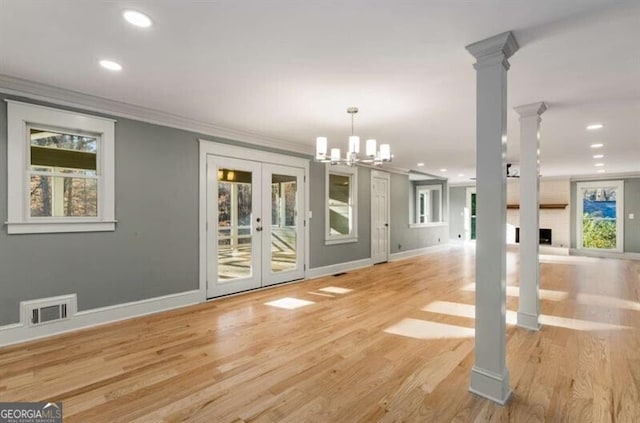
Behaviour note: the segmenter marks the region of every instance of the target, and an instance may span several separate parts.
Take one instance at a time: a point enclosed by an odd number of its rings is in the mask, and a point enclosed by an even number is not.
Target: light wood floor
[[[65,422],[153,422],[158,421],[233,422],[450,422],[502,421],[605,422],[640,422],[640,262],[544,256],[541,268],[544,326],[538,333],[508,325],[508,357],[513,393],[508,406],[501,407],[467,392],[473,357],[474,254],[468,247],[453,247],[444,251],[402,261],[244,295],[12,347],[0,349],[0,401],[64,401]],[[288,297],[314,302],[296,309],[281,309],[264,303]],[[509,253],[509,284],[514,284],[517,273],[517,254]],[[517,288],[509,287],[508,310],[517,310]],[[335,294],[321,288],[336,287],[351,290]]]

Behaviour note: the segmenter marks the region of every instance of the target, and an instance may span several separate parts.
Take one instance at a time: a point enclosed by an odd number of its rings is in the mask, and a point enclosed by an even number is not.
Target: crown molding
[[[313,155],[313,146],[305,145],[291,141],[274,138],[254,133],[223,127],[210,123],[166,112],[78,92],[7,75],[0,74],[0,92],[34,100],[120,117],[173,128],[195,132],[205,135],[211,136],[307,155]]]
[[[621,179],[640,178],[640,172],[621,172],[617,173],[592,174],[575,176],[570,177],[570,182],[576,182],[596,180],[601,180],[603,181],[615,179]]]

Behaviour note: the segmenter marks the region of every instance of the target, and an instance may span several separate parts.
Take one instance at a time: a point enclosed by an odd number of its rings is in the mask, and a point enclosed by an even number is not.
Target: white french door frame
[[[296,236],[296,267],[293,269],[283,270],[274,273],[272,270],[272,254],[267,254],[267,252],[272,252],[271,248],[272,242],[271,203],[269,201],[268,214],[266,208],[262,213],[262,250],[263,254],[262,261],[262,287],[304,278],[305,274],[305,264],[304,259],[306,255],[300,253],[304,251],[304,241],[305,237]],[[293,176],[300,183],[296,186],[298,194],[304,181],[304,169],[290,166],[277,165],[269,163],[262,163],[262,185],[261,190],[263,194],[271,198],[272,190],[272,185],[271,175],[278,175]],[[295,217],[296,226],[305,229],[305,214],[301,207],[296,207],[298,211]],[[296,194],[296,198],[302,198],[302,196]],[[262,208],[266,205],[263,199]]]
[[[207,301],[207,274],[208,270],[207,235],[207,164],[208,156],[215,156],[236,159],[250,159],[257,162],[300,168],[304,171],[302,183],[304,187],[304,197],[298,211],[303,215],[304,250],[300,252],[304,258],[303,268],[304,272],[303,278],[306,278],[306,273],[309,268],[309,226],[308,222],[309,206],[309,160],[297,157],[263,151],[250,148],[234,146],[200,139],[199,144],[199,274],[199,293],[202,301]]]
[[[391,219],[390,208],[390,186],[391,178],[389,173],[376,170],[372,170],[371,173],[371,259],[374,264],[381,263],[389,260],[390,252],[390,224],[389,220]],[[374,197],[375,193],[374,186],[376,178],[386,180],[386,241],[386,255],[376,254],[375,244],[376,246],[376,213],[374,205],[375,198]]]

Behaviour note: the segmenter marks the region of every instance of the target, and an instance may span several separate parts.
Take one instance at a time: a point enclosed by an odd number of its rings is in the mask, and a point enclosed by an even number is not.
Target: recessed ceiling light
[[[120,64],[110,60],[100,60],[99,64],[104,68],[109,70],[112,71],[120,71],[122,70],[122,66]]]
[[[596,124],[591,124],[586,127],[587,130],[597,130],[603,128],[604,125],[599,123],[594,123]]]
[[[593,155],[594,160],[595,159],[599,159],[604,157],[604,155],[602,154],[596,154],[598,155]]]
[[[142,13],[136,11],[130,10],[125,10],[123,14],[124,19],[131,24],[142,28],[146,28],[152,26],[152,22],[150,18],[146,15]]]
[[[441,170],[440,168],[440,172],[445,172],[448,170],[446,168],[442,168]]]
[[[459,172],[458,177],[462,177],[465,175],[461,173],[460,174]]]
[[[601,169],[597,170],[597,173],[605,173],[606,172],[605,169]]]
[[[596,163],[595,166],[598,167],[603,167],[604,165],[604,163]]]
[[[603,144],[601,143],[593,143],[595,144],[591,144],[590,147],[595,149],[603,147]]]
[[[424,165],[424,163],[422,162],[418,163],[417,164],[418,167],[423,167]]]

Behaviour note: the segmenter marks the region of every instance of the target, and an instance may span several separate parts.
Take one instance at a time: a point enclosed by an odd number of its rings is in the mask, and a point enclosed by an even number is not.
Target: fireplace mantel
[[[566,203],[550,203],[548,204],[541,204],[539,205],[539,209],[564,209],[569,205]],[[507,204],[507,209],[519,209],[521,205],[517,204]]]

